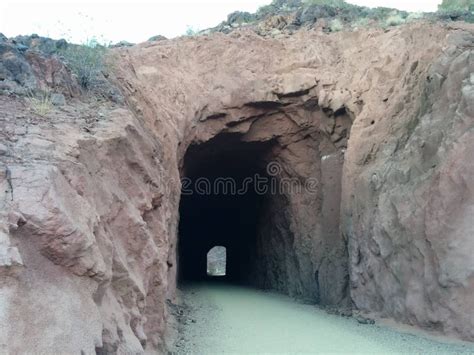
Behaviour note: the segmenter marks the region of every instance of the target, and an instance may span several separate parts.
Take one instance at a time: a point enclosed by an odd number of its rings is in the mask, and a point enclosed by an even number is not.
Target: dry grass
[[[27,99],[30,109],[36,114],[42,117],[46,117],[53,109],[53,105],[51,99],[51,93],[47,91],[42,92],[37,94],[30,93]]]
[[[404,18],[399,14],[395,14],[386,18],[384,23],[384,27],[394,26],[398,26],[405,23],[406,22]]]
[[[334,19],[330,22],[329,27],[332,33],[333,32],[337,32],[342,31],[344,27],[342,22],[338,19]]]

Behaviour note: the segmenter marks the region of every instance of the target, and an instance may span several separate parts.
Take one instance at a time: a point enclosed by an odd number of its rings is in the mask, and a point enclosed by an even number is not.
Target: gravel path
[[[271,353],[290,354],[313,353],[370,354],[474,354],[474,346],[455,343],[441,343],[419,336],[397,332],[387,328],[375,325],[362,325],[352,318],[345,318],[328,314],[324,311],[310,305],[300,304],[285,296],[253,289],[219,284],[186,286],[183,290],[183,295],[187,310],[187,314],[181,326],[181,338],[176,347],[176,354],[215,354],[226,353],[249,354]]]

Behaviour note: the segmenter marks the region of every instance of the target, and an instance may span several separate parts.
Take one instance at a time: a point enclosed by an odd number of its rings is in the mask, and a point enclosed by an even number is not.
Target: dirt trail
[[[441,343],[411,334],[400,333],[380,326],[359,324],[355,319],[330,315],[311,305],[300,304],[285,296],[253,289],[222,284],[187,285],[183,290],[183,297],[190,310],[189,316],[182,328],[182,339],[177,343],[176,354],[207,354],[230,353],[248,354],[265,353],[296,354],[300,353],[381,354],[473,354],[474,348],[468,345]]]

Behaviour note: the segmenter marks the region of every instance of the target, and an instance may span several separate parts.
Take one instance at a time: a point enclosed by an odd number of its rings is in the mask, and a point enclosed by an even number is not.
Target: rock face
[[[51,55],[51,51],[56,50],[56,44],[62,42],[43,38],[39,38],[33,35],[29,37],[24,36],[11,40],[0,37],[0,93],[5,94],[12,94],[27,95],[38,89],[50,89],[66,95],[70,97],[80,95],[80,90],[79,86],[73,79],[70,73],[58,57]]]
[[[370,27],[381,27],[386,28],[420,20],[440,21],[444,22],[463,21],[470,23],[474,23],[473,5],[467,5],[468,0],[462,7],[459,1],[454,4],[449,0],[450,5],[440,5],[437,12],[429,13],[411,13],[393,8],[383,7],[376,7],[372,8],[348,3],[343,0],[323,1],[288,0],[273,0],[270,4],[260,7],[255,14],[237,11],[228,15],[227,20],[222,22],[216,27],[202,31],[200,33],[208,33],[215,32],[230,33],[236,29],[244,27],[254,31],[262,36],[283,37],[301,29],[317,29],[327,32],[336,32],[344,29],[354,29]]]
[[[364,134],[353,132],[346,160],[343,182],[344,187],[342,229],[348,238],[351,270],[351,296],[357,306],[362,309],[379,313],[408,323],[459,335],[471,341],[474,337],[473,297],[474,277],[474,248],[472,216],[473,209],[474,165],[468,157],[474,150],[471,133],[474,121],[473,100],[474,63],[472,50],[468,50],[474,39],[472,35],[465,34],[449,44],[441,55],[421,77],[417,61],[412,64],[413,77],[418,77],[422,84],[412,89],[400,87],[395,92],[407,92],[403,104],[388,110],[385,119],[393,121],[371,134],[370,145],[364,138]]]
[[[160,248],[161,244],[169,244],[165,235],[158,235],[160,228],[172,229],[177,217],[169,218],[170,211],[160,210],[162,197],[172,201],[175,197],[168,197],[162,190],[160,170],[152,168],[160,151],[159,144],[151,139],[129,112],[120,108],[102,108],[106,118],[103,123],[91,107],[66,107],[68,117],[64,117],[64,112],[51,114],[46,121],[31,117],[30,123],[10,116],[3,123],[2,132],[17,132],[15,142],[9,141],[12,154],[6,158],[11,175],[11,188],[4,179],[1,184],[5,191],[3,203],[2,252],[6,251],[6,257],[2,259],[2,296],[6,296],[2,324],[9,324],[2,343],[11,352],[35,351],[39,348],[50,351],[72,353],[81,350],[91,354],[97,349],[107,353],[117,351],[142,351],[146,333],[160,335],[164,330],[164,303],[155,304],[156,300],[165,300],[165,289],[155,286],[166,281],[168,253],[170,247]],[[154,303],[161,311],[148,315],[145,326],[146,307]],[[20,104],[3,100],[2,105],[18,115],[11,106]],[[159,340],[149,337],[147,342],[158,344]],[[114,116],[112,127],[107,121]],[[38,137],[34,132],[42,132]]]
[[[376,29],[330,34],[302,30],[285,39],[262,38],[251,31],[152,42],[114,49],[114,79],[128,103],[91,102],[74,91],[60,108],[53,108],[46,118],[33,114],[22,97],[0,96],[4,116],[0,117],[0,160],[6,172],[0,178],[2,189],[0,216],[0,350],[10,352],[37,352],[132,353],[164,351],[172,320],[178,271],[186,254],[177,253],[181,178],[199,170],[211,150],[224,155],[238,149],[261,170],[276,162],[277,170],[266,170],[279,181],[290,180],[303,189],[269,196],[260,209],[255,231],[253,263],[248,264],[247,281],[326,305],[346,306],[353,302],[354,308],[474,341],[474,292],[473,187],[474,61],[474,28],[470,26],[449,27],[420,23],[385,31]],[[31,69],[36,61],[7,47],[0,47],[2,75],[22,88],[25,84],[5,65],[12,56]],[[47,67],[39,65],[26,77],[39,80]]]

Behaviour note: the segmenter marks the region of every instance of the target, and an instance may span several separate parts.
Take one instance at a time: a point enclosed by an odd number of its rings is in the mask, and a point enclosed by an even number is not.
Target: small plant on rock
[[[192,26],[187,26],[187,28],[185,34],[187,36],[194,36],[198,35],[199,32],[200,31]]]
[[[334,19],[330,22],[329,27],[332,33],[333,32],[338,32],[342,30],[343,30],[344,27],[342,22],[338,19]]]
[[[412,22],[423,18],[424,16],[425,15],[421,12],[412,12],[414,13],[409,13],[409,14],[406,19],[406,22]]]
[[[343,0],[304,0],[303,2],[304,4],[309,6],[316,5],[324,5],[333,7],[337,7],[341,8],[347,6],[347,3]]]
[[[398,26],[404,23],[405,23],[405,19],[399,14],[395,14],[386,18],[384,22],[384,27],[394,26]]]
[[[370,23],[370,20],[367,18],[361,18],[352,23],[352,28],[357,29],[368,27]]]
[[[99,80],[99,78],[105,66],[105,62],[104,57],[105,57],[106,47],[101,45],[95,40],[90,40],[82,45],[68,45],[66,49],[62,50],[62,54],[68,65],[73,72],[78,78],[79,83],[83,88],[88,90],[92,89]]]
[[[35,94],[31,91],[28,95],[27,101],[29,105],[31,110],[36,114],[42,117],[46,117],[50,113],[53,108],[51,97],[51,93],[48,91],[43,91]]]

